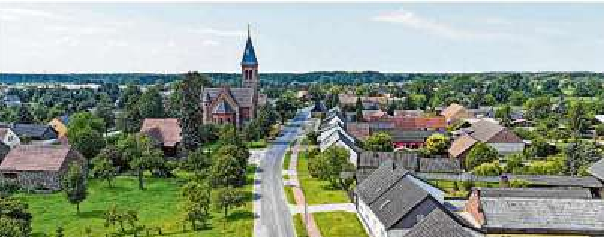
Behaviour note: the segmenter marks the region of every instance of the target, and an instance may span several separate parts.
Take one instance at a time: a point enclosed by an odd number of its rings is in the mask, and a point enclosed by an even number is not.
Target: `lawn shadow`
[[[80,218],[87,218],[85,219],[92,218],[98,218],[103,219],[105,214],[105,211],[103,210],[92,210],[88,211],[81,211],[77,216]]]
[[[255,216],[253,212],[245,210],[239,210],[231,212],[227,218],[229,222],[232,221],[242,220],[247,219],[254,219]]]

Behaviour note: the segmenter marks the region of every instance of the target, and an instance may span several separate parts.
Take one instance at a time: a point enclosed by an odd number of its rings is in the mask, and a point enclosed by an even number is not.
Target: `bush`
[[[518,188],[527,187],[529,186],[529,182],[525,180],[517,179],[512,179],[509,184],[510,187],[514,188]]]

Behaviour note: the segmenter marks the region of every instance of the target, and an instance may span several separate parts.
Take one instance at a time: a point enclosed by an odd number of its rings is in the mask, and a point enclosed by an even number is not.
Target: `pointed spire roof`
[[[258,65],[258,64],[251,38],[250,31],[250,27],[248,24],[248,37],[246,43],[245,50],[242,58],[241,65],[245,65],[249,66]]]

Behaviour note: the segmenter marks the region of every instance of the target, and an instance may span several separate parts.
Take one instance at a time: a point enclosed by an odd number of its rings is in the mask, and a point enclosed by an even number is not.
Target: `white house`
[[[443,236],[472,237],[481,235],[461,221],[460,217],[450,211],[443,205],[444,199],[444,192],[417,178],[403,168],[397,168],[391,161],[385,162],[366,179],[358,185],[355,191],[355,203],[360,220],[371,237],[438,237]]]
[[[20,145],[20,140],[18,136],[9,128],[0,128],[0,142],[4,144],[11,148],[13,148],[18,145]]]
[[[349,162],[356,166],[357,162],[358,162],[358,158],[362,151],[357,145],[356,147],[354,140],[349,139],[349,136],[343,135],[343,133],[339,131],[335,131],[331,136],[319,141],[319,147],[321,152],[325,151],[328,148],[332,146],[337,146],[342,147],[348,150],[349,154]]]
[[[339,126],[332,126],[327,129],[323,131],[319,134],[318,139],[320,141],[322,141],[331,136],[335,133],[338,132],[347,137],[349,140],[354,141],[354,138],[345,131],[346,130]]]

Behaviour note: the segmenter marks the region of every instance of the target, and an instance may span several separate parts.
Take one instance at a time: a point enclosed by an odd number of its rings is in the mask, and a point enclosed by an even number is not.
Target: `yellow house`
[[[65,137],[67,134],[68,129],[67,127],[69,119],[69,116],[65,115],[60,117],[55,118],[49,122],[49,124],[57,133],[59,138]]]

